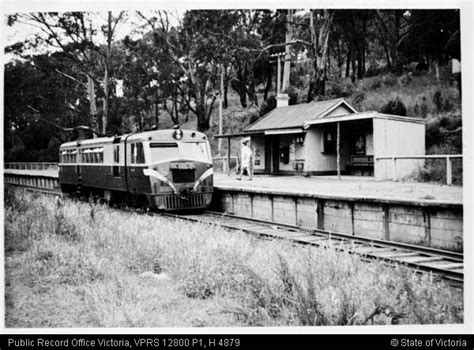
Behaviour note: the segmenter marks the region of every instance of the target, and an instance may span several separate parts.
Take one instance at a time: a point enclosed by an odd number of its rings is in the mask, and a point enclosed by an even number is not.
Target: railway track
[[[391,265],[401,264],[409,267],[419,272],[433,273],[437,278],[446,280],[456,287],[463,287],[463,254],[457,252],[442,250],[421,246],[388,241],[378,240],[311,228],[272,222],[210,211],[206,211],[198,214],[159,213],[150,213],[153,215],[219,226],[229,230],[238,230],[265,239],[275,239],[284,240],[295,244],[322,247],[332,247],[339,251],[346,251],[350,253],[359,255],[362,259],[371,260],[379,260]],[[36,188],[32,186],[14,185],[30,190],[53,195],[60,195],[61,193],[58,189]]]
[[[463,286],[463,254],[461,253],[389,241],[383,241],[322,230],[247,218],[221,213],[207,211],[201,214],[181,214],[159,213],[158,215],[196,222],[217,225],[227,229],[242,231],[266,239],[278,239],[297,244],[325,247],[331,246],[339,251],[346,251],[360,256],[364,259],[372,260],[374,259],[381,260],[391,265],[400,264],[407,266],[420,272],[428,272],[432,273],[441,279],[447,280],[454,285]]]

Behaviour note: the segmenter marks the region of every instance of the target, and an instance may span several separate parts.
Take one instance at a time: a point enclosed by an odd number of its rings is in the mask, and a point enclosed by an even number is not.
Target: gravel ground
[[[248,181],[248,177],[244,176],[240,182],[235,174],[228,175],[217,172],[214,176],[214,182],[215,186],[229,186],[239,188],[273,189],[279,191],[287,191],[302,192],[306,193],[345,196],[361,196],[369,198],[377,197],[410,200],[431,200],[459,202],[463,201],[463,187],[459,186],[450,186],[431,183],[407,182],[377,181],[372,177],[348,176],[342,176],[340,181],[336,176],[321,176],[308,178],[299,176],[279,176],[255,175],[252,181]]]

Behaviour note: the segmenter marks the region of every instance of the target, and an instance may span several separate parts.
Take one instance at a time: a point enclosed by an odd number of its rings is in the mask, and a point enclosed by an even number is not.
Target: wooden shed
[[[392,177],[392,163],[375,160],[380,157],[425,155],[425,123],[423,119],[384,114],[376,112],[359,112],[343,99],[335,99],[276,108],[245,129],[243,133],[251,137],[251,143],[254,153],[254,172],[270,174],[301,174],[320,175],[345,174],[374,176],[378,179],[387,179]],[[397,166],[398,176],[408,175],[419,168],[421,160],[406,162],[401,166]]]

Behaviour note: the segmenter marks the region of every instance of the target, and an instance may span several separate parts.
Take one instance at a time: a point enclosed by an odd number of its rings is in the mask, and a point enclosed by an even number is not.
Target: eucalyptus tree
[[[124,18],[124,11],[114,18],[109,11],[105,26],[99,28],[93,23],[101,20],[97,13],[77,12],[67,12],[63,13],[53,12],[32,12],[30,13],[20,13],[9,16],[8,24],[23,23],[34,27],[38,32],[28,45],[38,49],[42,49],[49,52],[60,51],[77,69],[75,74],[66,74],[54,67],[53,72],[73,81],[83,87],[87,92],[89,102],[90,124],[96,133],[105,133],[107,128],[109,91],[110,51],[117,24]],[[97,102],[97,87],[102,85],[103,89],[101,95],[103,103],[102,110],[102,120],[99,121]],[[101,30],[105,37],[105,45],[101,45],[98,41],[98,34]],[[17,53],[26,47],[22,46],[17,48]]]

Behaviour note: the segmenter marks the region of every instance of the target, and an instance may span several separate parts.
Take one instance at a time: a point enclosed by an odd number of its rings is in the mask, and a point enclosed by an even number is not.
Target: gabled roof
[[[344,106],[348,110],[348,114],[357,112],[354,108],[347,103],[343,98],[333,99],[334,100],[321,101],[276,108],[248,127],[243,131],[248,132],[261,131],[275,129],[302,128],[308,121],[323,118],[340,106]]]
[[[409,117],[396,115],[380,113],[375,111],[364,111],[366,112],[361,112],[344,115],[330,116],[306,122],[304,128],[306,129],[313,125],[319,124],[350,121],[368,119],[386,119],[395,121],[422,124],[426,124],[426,121],[424,119],[413,117]]]

